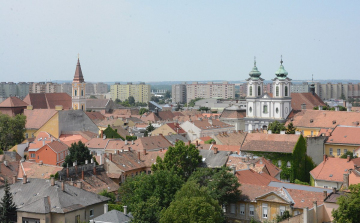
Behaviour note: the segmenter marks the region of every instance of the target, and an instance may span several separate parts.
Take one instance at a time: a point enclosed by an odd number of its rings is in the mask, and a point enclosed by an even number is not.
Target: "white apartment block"
[[[187,84],[186,87],[186,101],[187,103],[191,101],[192,99],[201,98],[213,98],[226,99],[235,98],[235,84],[231,84],[228,82],[216,83],[212,82],[204,83],[193,82],[192,84]]]

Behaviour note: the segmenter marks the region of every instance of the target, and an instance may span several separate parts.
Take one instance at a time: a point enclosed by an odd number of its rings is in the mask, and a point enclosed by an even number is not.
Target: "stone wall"
[[[329,137],[325,136],[320,136],[316,137],[308,137],[306,138],[307,142],[307,155],[311,157],[315,164],[318,165],[323,161],[324,148],[324,144],[325,140]]]
[[[87,164],[76,166],[77,165],[73,166],[64,168],[60,171],[58,171],[59,177],[63,178],[61,179],[67,178],[67,171],[69,172],[69,176],[76,175],[81,175],[81,172],[84,171],[84,172],[89,171],[93,171],[94,168],[96,168],[96,172],[105,170],[104,169],[104,165],[96,165],[96,163],[91,163]]]
[[[280,222],[283,223],[303,223],[304,221],[304,215],[302,214],[297,215],[295,216],[282,221]]]

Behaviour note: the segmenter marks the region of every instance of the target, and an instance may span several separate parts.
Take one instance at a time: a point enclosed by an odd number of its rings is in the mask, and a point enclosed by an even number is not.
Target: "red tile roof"
[[[28,129],[38,129],[42,126],[52,117],[57,113],[57,111],[53,109],[39,109],[29,110],[25,109],[24,112],[25,117],[26,115],[26,121],[25,128]]]
[[[12,108],[17,107],[27,107],[25,106],[29,105],[20,99],[16,97],[10,97],[8,98],[2,102],[0,103],[0,107]]]
[[[312,93],[291,93],[291,106],[293,110],[301,110],[301,106],[302,104],[306,104],[306,108],[308,109],[312,109],[317,106],[325,106],[325,104],[317,94],[313,95]]]
[[[193,121],[193,124],[197,127],[204,130],[212,129],[216,129],[223,128],[233,127],[233,126],[226,123],[222,122],[218,120],[214,120],[213,118],[212,123],[212,124],[207,120],[197,120]]]
[[[274,134],[254,133],[250,133],[249,135],[248,133],[241,148],[241,151],[252,151],[271,152],[292,153],[296,143],[301,135],[291,134]]]
[[[214,147],[218,148],[218,151],[222,151],[235,152],[240,153],[240,146],[234,145],[225,145],[209,144],[202,144],[197,148],[201,149],[210,150],[208,149],[213,149]]]
[[[301,111],[294,115],[293,119],[288,119],[286,125],[293,121],[294,126],[298,127],[319,128],[334,128],[338,125],[353,126],[358,126],[360,122],[360,113],[356,112],[339,111],[319,110],[313,110],[307,109]]]
[[[229,132],[231,133],[226,132],[220,133],[214,137],[219,141],[219,144],[228,145],[236,145],[241,146],[244,141],[246,137],[247,133],[243,132],[236,131],[234,132]]]
[[[333,181],[338,182],[343,182],[343,174],[345,173],[349,173],[349,170],[354,168],[354,164],[360,166],[360,158],[351,159],[348,163],[347,159],[328,157],[327,157],[326,161],[321,162],[318,166],[313,169],[310,173],[315,180]]]
[[[22,179],[24,174],[29,178],[48,179],[50,178],[50,175],[55,175],[57,172],[62,170],[64,168],[63,167],[51,165],[43,164],[41,165],[37,163],[33,162],[26,161],[20,163],[21,167],[19,172],[18,174],[18,178]]]
[[[69,147],[71,147],[71,144],[76,143],[78,143],[80,141],[85,144],[85,143],[89,141],[86,138],[79,134],[61,134],[59,138],[61,142],[65,144]]]
[[[182,134],[186,133],[180,126],[178,123],[166,123],[166,125],[167,125],[174,131],[178,133],[176,134]]]
[[[257,173],[256,171],[249,169],[245,170],[236,171],[236,177],[237,177],[240,184],[246,183],[245,184],[259,185],[266,186],[272,181],[276,181],[278,182],[279,180],[265,173]]]
[[[92,120],[94,121],[95,120],[104,120],[105,118],[105,116],[99,112],[85,112],[88,117]]]
[[[301,209],[307,207],[311,207],[313,206],[313,202],[316,201],[318,206],[323,204],[324,198],[325,198],[323,192],[316,192],[301,190],[294,189],[290,189],[286,188],[286,190],[294,201],[294,208],[297,208]]]
[[[224,109],[222,113],[220,118],[223,119],[223,118],[230,119],[241,119],[245,117],[246,117],[246,110],[230,110]]]
[[[72,98],[66,93],[29,93],[24,99],[23,101],[28,104],[33,106],[33,109],[55,109],[55,106],[59,105],[63,106],[63,110],[68,110],[72,108]]]
[[[360,145],[360,127],[356,127],[350,126],[352,127],[346,126],[337,126],[332,132],[330,137],[327,139],[326,144],[343,144]]]
[[[64,151],[68,150],[68,146],[65,144],[61,142],[57,141],[52,141],[54,142],[51,142],[47,144],[54,152],[59,153],[63,151]]]

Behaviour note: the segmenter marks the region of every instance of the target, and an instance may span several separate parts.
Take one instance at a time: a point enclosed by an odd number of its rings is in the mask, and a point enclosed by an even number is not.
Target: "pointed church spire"
[[[85,82],[84,79],[82,72],[80,63],[79,59],[79,55],[78,54],[78,59],[77,63],[74,77],[73,82],[78,82],[82,83]]]

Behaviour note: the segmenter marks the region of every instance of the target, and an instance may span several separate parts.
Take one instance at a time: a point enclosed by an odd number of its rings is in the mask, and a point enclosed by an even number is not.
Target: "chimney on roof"
[[[339,107],[337,106],[335,106],[335,111],[339,111]]]
[[[51,186],[54,186],[55,184],[55,178],[53,177],[50,178]]]
[[[126,214],[127,216],[127,206],[123,206],[125,216]]]
[[[215,154],[219,153],[218,152],[218,148],[217,147],[213,147],[214,153]]]
[[[81,177],[83,181],[84,179],[84,170],[82,168]]]
[[[196,147],[200,146],[199,145],[199,143],[197,139],[196,141]]]
[[[323,106],[319,105],[318,108],[319,106],[319,110],[323,110]]]
[[[349,187],[349,174],[348,173],[344,173],[343,176],[343,189],[347,190]]]
[[[74,186],[74,181],[73,183],[72,178],[69,184],[72,186]]]
[[[127,139],[126,141],[125,139],[125,145],[129,144],[128,143]]]
[[[141,155],[139,150],[137,156],[138,154],[138,160],[140,160],[140,155]]]
[[[112,161],[112,153],[109,153],[109,160]]]
[[[65,181],[62,181],[61,184],[61,188],[64,193],[65,190]]]
[[[143,154],[146,155],[147,154],[146,149],[143,149]]]
[[[305,110],[306,108],[306,104],[304,103],[302,104],[301,105],[301,110]]]
[[[351,156],[349,155],[347,155],[347,162],[350,162],[351,158]]]
[[[135,144],[133,139],[132,141],[132,145],[134,145]]]
[[[93,170],[93,174],[96,175],[97,174],[96,170],[96,166],[94,164]]]
[[[250,167],[250,163],[247,163],[247,168],[249,171]]]
[[[17,176],[15,175],[14,174],[12,178],[13,179],[13,183],[14,185],[17,181]]]
[[[324,201],[327,197],[327,191],[325,191],[327,190],[323,191]]]
[[[327,159],[327,155],[325,153],[323,156],[323,162],[326,162]]]
[[[216,145],[216,141],[215,140],[211,142],[213,143],[211,144]]]
[[[43,147],[45,144],[45,140],[43,140]]]
[[[272,134],[272,130],[268,130],[268,134]]]
[[[236,173],[236,166],[231,166],[231,169],[234,176]]]
[[[77,187],[81,189],[82,187],[82,182],[80,181],[77,182]]]
[[[104,214],[108,212],[108,204],[104,204]]]
[[[318,213],[319,215],[317,208],[317,201],[313,201],[313,211],[314,209],[313,221],[311,222],[315,223],[318,223]]]
[[[336,189],[334,186],[333,191],[334,195],[335,194],[337,190]]]
[[[164,151],[162,150],[164,149],[160,148],[160,152]]]

